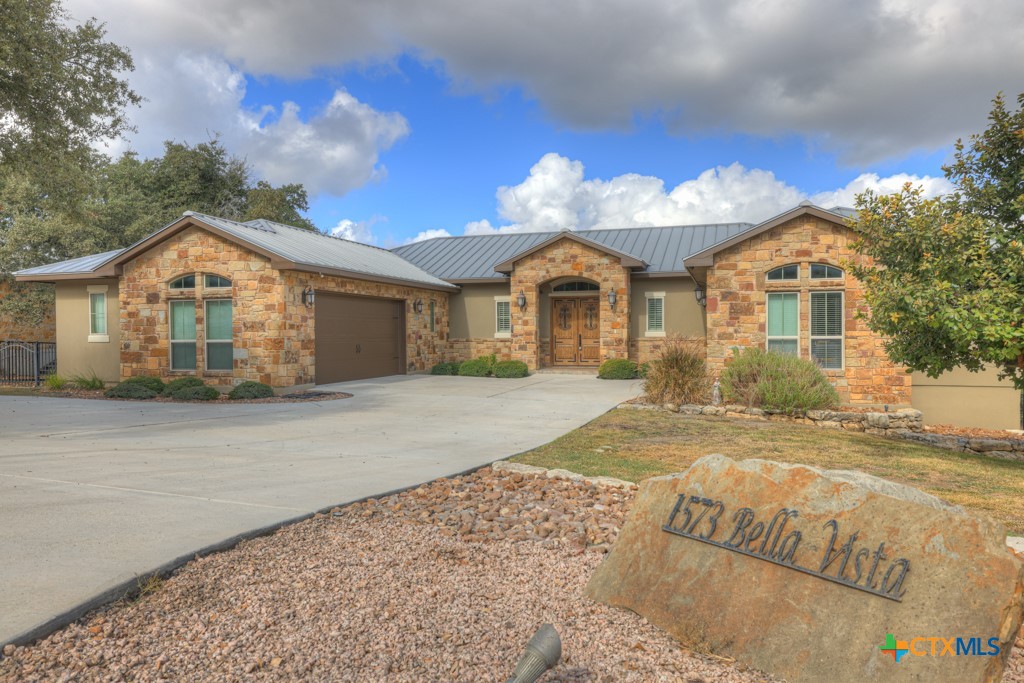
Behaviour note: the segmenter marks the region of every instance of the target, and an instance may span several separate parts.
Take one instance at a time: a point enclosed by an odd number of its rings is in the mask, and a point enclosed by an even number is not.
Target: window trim
[[[771,291],[766,293],[765,304],[765,350],[770,351],[770,342],[773,340],[796,341],[796,357],[801,357],[800,328],[802,301],[801,293],[798,291]],[[770,327],[770,307],[768,302],[772,296],[785,296],[790,295],[796,296],[797,303],[796,322],[796,335],[772,335],[769,333]]]
[[[808,276],[811,281],[826,281],[839,282],[845,280],[845,270],[833,264],[821,262],[811,262],[808,267]],[[829,268],[833,268],[839,271],[841,275],[834,277],[814,277],[813,272],[814,266],[824,266]]]
[[[109,285],[87,285],[88,311],[88,330],[87,343],[109,343],[109,320],[108,295]],[[102,295],[103,305],[103,332],[99,332],[94,329],[93,324],[95,321],[95,314],[93,310],[93,297],[97,295]]]
[[[511,296],[494,296],[495,331],[494,338],[511,338],[513,326],[512,321],[512,309]],[[509,312],[508,316],[509,320],[509,326],[507,331],[502,331],[500,325],[500,317],[498,312],[499,304],[504,303],[508,305]]]
[[[435,321],[436,313],[436,304],[435,300],[431,299],[429,303],[429,314],[430,318],[429,323],[430,332],[436,332],[436,319]]]
[[[801,273],[801,263],[788,263],[769,269],[765,274],[765,283],[791,283],[800,281]],[[777,271],[781,271],[789,267],[796,267],[796,276],[792,278],[784,278],[772,279],[768,276]]]
[[[193,308],[193,315],[197,314],[196,300],[189,298],[182,298],[168,300],[168,359],[169,363],[168,367],[171,372],[197,373],[198,369],[198,358],[195,366],[191,368],[175,368],[173,348],[176,343],[192,343],[198,352],[198,339],[196,338],[190,340],[173,338],[173,309],[175,305],[186,304],[191,304]],[[195,316],[193,325],[196,330],[195,336],[198,337],[198,326],[195,321]]]
[[[224,373],[233,372],[234,349],[233,314],[233,299],[229,298],[210,298],[203,301],[204,322],[203,326],[204,348],[204,364],[206,372],[222,372]],[[232,322],[232,333],[230,339],[215,339],[211,340],[209,336],[209,304],[214,302],[228,302],[231,304]],[[215,369],[209,367],[210,356],[209,349],[210,344],[230,344],[232,351],[232,367]]]
[[[846,311],[845,296],[845,290],[828,289],[811,291],[808,301],[809,308],[808,327],[809,346],[808,347],[809,359],[817,364],[813,354],[813,341],[818,340],[840,340],[840,354],[841,366],[833,368],[829,368],[819,365],[823,371],[845,372],[845,315]],[[827,295],[830,294],[840,294],[840,320],[841,326],[840,335],[813,335],[813,296],[818,295]]]
[[[666,323],[665,319],[666,307],[665,303],[666,299],[666,292],[662,291],[656,292],[645,292],[645,312],[644,319],[645,337],[666,337]],[[650,305],[652,300],[660,300],[661,304],[661,329],[651,329]]]

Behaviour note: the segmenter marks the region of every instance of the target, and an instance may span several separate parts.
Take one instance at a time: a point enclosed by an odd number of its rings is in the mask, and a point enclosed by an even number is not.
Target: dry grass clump
[[[705,347],[701,339],[676,338],[668,342],[657,359],[648,363],[643,386],[646,400],[651,403],[660,404],[669,403],[678,404],[705,404],[709,402],[712,379],[707,367]]]

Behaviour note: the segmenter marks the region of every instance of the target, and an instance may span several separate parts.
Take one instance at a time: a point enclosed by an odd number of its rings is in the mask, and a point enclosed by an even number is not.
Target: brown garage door
[[[404,374],[404,306],[402,301],[364,297],[335,295],[317,292],[315,307],[315,340],[316,384],[322,384],[400,374]]]

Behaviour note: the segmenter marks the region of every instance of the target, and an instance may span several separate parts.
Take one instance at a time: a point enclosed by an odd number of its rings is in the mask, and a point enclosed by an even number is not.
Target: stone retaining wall
[[[959,452],[964,452],[1011,460],[1024,461],[1024,437],[1001,439],[977,438],[932,433],[924,431],[921,410],[903,409],[887,412],[856,412],[817,410],[808,411],[804,416],[791,416],[738,405],[658,405],[638,403],[623,403],[617,407],[625,409],[658,410],[689,415],[721,416],[761,420],[793,422],[812,425],[823,428],[840,429],[911,441]]]

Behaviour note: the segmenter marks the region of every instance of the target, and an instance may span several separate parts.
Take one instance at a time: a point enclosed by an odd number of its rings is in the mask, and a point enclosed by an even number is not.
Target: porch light
[[[697,284],[694,293],[695,298],[698,304],[702,307],[706,307],[707,300],[706,293],[703,287],[699,284]]]
[[[617,294],[615,290],[611,289],[608,293],[608,302],[613,312],[617,303]]]
[[[308,308],[313,308],[315,303],[315,290],[311,286],[307,286],[303,291],[301,297],[302,303]]]
[[[521,311],[525,310],[527,303],[524,291],[523,292],[522,288],[517,296],[517,304]]]
[[[420,314],[423,312],[423,301],[420,299],[416,299],[413,304],[413,309],[415,313]]]

